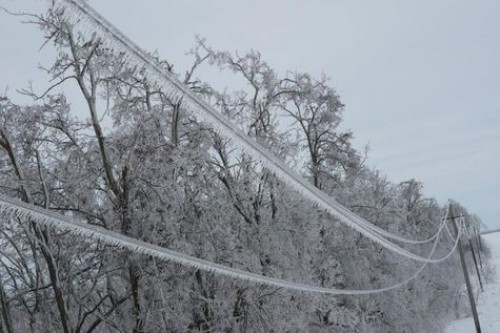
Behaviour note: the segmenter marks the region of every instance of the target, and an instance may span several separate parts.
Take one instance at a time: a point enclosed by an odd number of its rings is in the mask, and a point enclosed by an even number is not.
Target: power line
[[[421,241],[410,240],[387,232],[356,215],[314,186],[277,158],[273,154],[243,133],[227,119],[199,97],[173,75],[165,70],[145,52],[85,2],[77,0],[49,0],[50,5],[56,3],[56,8],[62,9],[66,18],[79,26],[81,31],[89,36],[100,35],[103,43],[111,49],[123,54],[126,63],[132,68],[140,68],[149,81],[157,83],[168,97],[174,100],[182,100],[183,108],[211,126],[255,159],[260,161],[267,168],[275,173],[277,177],[296,190],[309,200],[317,204],[345,224],[389,250],[416,261],[431,263],[439,262],[438,260],[422,257],[388,240],[390,238],[403,242],[417,244]]]
[[[288,289],[297,291],[330,295],[362,295],[379,293],[395,289],[415,279],[428,264],[424,262],[413,275],[401,282],[383,288],[360,290],[347,290],[319,287],[260,275],[229,267],[168,249],[126,236],[119,233],[96,226],[76,221],[42,208],[0,195],[0,213],[13,214],[22,219],[29,219],[48,227],[70,232],[75,235],[97,240],[109,245],[128,249],[132,252],[152,256],[162,260],[178,263],[185,266],[216,274],[246,281],[251,283]],[[460,230],[450,251],[438,261],[444,261],[454,253],[459,241],[463,223],[460,223]],[[427,259],[433,256],[438,244],[439,236],[434,243]]]

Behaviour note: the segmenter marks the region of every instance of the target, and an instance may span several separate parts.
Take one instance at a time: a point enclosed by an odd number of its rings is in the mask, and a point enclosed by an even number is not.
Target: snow
[[[479,319],[482,333],[496,333],[500,332],[500,232],[494,232],[496,233],[487,234],[482,236],[483,241],[487,244],[491,251],[492,256],[489,264],[494,266],[495,274],[491,283],[486,284],[484,287],[484,292],[479,295],[478,308]],[[454,321],[446,328],[445,333],[468,333],[475,332],[474,322],[472,316]]]

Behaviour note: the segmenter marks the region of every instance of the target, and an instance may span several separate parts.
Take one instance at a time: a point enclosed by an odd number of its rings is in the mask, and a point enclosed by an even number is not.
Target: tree
[[[326,287],[355,288],[374,288],[401,281],[401,267],[413,267],[346,227],[291,190],[251,156],[241,152],[217,132],[183,112],[183,100],[172,100],[139,70],[129,67],[125,55],[106,48],[97,38],[79,33],[56,12],[29,17],[44,33],[47,46],[52,44],[59,53],[48,71],[54,82],[41,95],[29,90],[24,92],[34,98],[34,105],[17,106],[4,97],[0,102],[0,192],[73,218],[187,254],[259,274]],[[43,331],[94,332],[263,331],[361,332],[420,329],[419,321],[434,320],[447,314],[461,282],[449,278],[455,266],[446,263],[423,275],[422,279],[392,293],[359,298],[306,295],[264,286],[257,286],[195,270],[40,227],[36,222],[3,214],[0,229],[0,281],[1,327],[8,332]],[[305,73],[277,74],[256,51],[242,55],[213,51],[200,39],[192,50],[193,64],[183,76],[174,73],[173,65],[157,58],[158,65],[178,76],[199,96],[207,99],[213,106],[317,186],[377,225],[395,233],[427,237],[438,224],[443,210],[435,201],[424,197],[420,183],[413,181],[394,185],[378,172],[363,166],[358,152],[352,146],[352,133],[339,130],[344,106],[326,78],[316,79]],[[197,69],[207,63],[232,71],[244,86],[236,92],[220,92],[198,78]],[[53,89],[60,85],[78,92],[84,107],[75,107]],[[440,290],[439,299],[430,290]]]

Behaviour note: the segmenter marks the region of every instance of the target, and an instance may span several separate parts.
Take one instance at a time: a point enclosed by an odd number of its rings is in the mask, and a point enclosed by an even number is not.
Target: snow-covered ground
[[[484,293],[480,294],[478,302],[477,301],[479,317],[482,333],[500,333],[500,232],[494,232],[496,233],[487,234],[482,237],[483,241],[488,244],[492,254],[490,264],[496,267],[492,283],[487,283],[484,287]],[[445,333],[471,333],[475,332],[475,328],[472,316],[452,322],[445,331]]]

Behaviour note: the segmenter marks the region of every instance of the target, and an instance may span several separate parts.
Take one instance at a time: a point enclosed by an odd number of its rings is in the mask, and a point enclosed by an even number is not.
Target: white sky
[[[305,71],[318,76],[323,72],[330,78],[345,105],[345,127],[352,129],[356,137],[355,144],[360,150],[368,143],[370,148],[368,164],[379,169],[395,182],[414,178],[424,183],[426,194],[435,197],[443,203],[449,198],[455,199],[480,216],[489,227],[500,227],[500,22],[500,2],[496,0],[398,0],[361,1],[349,0],[185,0],[170,1],[150,0],[138,1],[92,0],[91,5],[146,50],[158,50],[160,54],[181,69],[189,63],[184,53],[193,46],[196,33],[205,38],[214,49],[234,51],[258,50],[272,67],[282,73],[288,70]],[[42,87],[43,76],[36,71],[37,63],[50,64],[50,47],[39,53],[41,37],[34,27],[19,25],[19,19],[0,13],[0,92],[9,86],[9,95],[16,98],[15,89],[25,87],[32,78],[36,87]],[[0,0],[0,6],[37,12],[41,5],[39,0]]]

